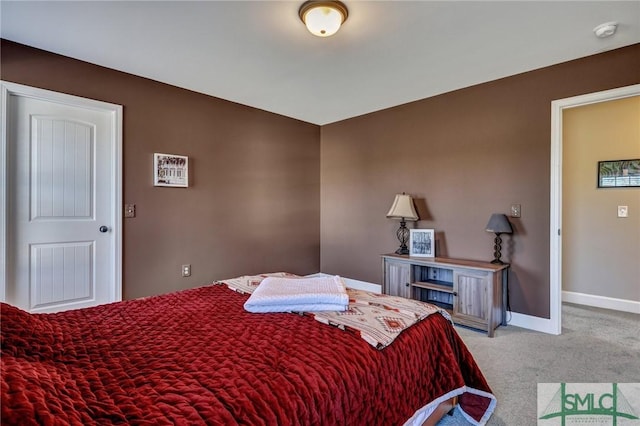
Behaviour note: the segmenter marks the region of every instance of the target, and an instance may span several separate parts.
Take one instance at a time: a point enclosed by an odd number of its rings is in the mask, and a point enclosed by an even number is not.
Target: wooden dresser
[[[382,255],[383,278],[382,291],[386,294],[415,299],[434,304],[446,309],[450,313],[454,323],[486,331],[489,337],[493,337],[495,328],[502,324],[506,326],[506,293],[509,264],[502,265],[485,262],[443,258],[424,258],[393,254]]]

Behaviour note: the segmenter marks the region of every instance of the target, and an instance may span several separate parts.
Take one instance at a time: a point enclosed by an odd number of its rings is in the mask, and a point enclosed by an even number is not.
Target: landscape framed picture
[[[410,256],[417,257],[435,257],[435,233],[433,229],[410,229]]]
[[[188,187],[189,183],[188,161],[188,157],[179,155],[158,153],[154,153],[154,186],[177,187]]]
[[[640,187],[640,159],[631,159],[627,160],[598,161],[598,188],[636,187]]]

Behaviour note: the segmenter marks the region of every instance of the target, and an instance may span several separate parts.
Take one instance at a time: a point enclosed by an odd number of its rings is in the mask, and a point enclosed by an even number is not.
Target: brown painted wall
[[[549,317],[549,257],[550,101],[640,82],[640,44],[441,95],[319,128],[313,125],[2,40],[1,79],[124,105],[124,203],[136,203],[138,218],[124,220],[124,297],[131,298],[200,285],[218,278],[265,271],[286,270],[297,273],[326,272],[372,282],[381,282],[380,254],[395,250],[397,222],[385,218],[395,193],[404,191],[418,197],[419,227],[437,229],[437,255],[473,259],[492,259],[493,235],[483,231],[491,212],[507,212],[511,203],[522,203],[523,218],[511,220],[516,234],[506,237],[502,256],[514,264],[510,276],[511,303],[513,311],[544,317]],[[193,186],[188,189],[154,188],[151,181],[153,151],[189,155]],[[179,278],[179,265],[192,263],[193,277]]]
[[[124,255],[123,296],[127,299],[198,286],[219,279],[238,275],[283,270],[303,274],[319,272],[319,192],[320,130],[317,126],[241,105],[2,40],[1,49],[1,79],[8,81],[123,105],[124,109],[124,203],[136,203],[138,217],[124,220],[123,239]],[[154,152],[188,155],[190,159],[191,185],[188,189],[154,187],[152,183],[152,158]],[[180,264],[192,264],[192,277],[180,278]]]
[[[508,213],[511,203],[522,204],[522,219],[511,219],[515,234],[504,237],[503,258],[512,263],[510,278],[510,296],[512,311],[549,318],[550,101],[577,95],[640,83],[640,44],[624,48],[471,87],[322,127],[321,166],[321,268],[323,272],[379,283],[382,275],[379,254],[395,251],[398,245],[395,233],[399,223],[385,217],[396,193],[405,192],[418,198],[419,228],[434,228],[437,233],[437,256],[492,260],[493,236],[484,230],[491,213]]]

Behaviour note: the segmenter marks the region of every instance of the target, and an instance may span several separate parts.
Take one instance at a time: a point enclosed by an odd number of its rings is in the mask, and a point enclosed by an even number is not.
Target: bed
[[[497,403],[478,367],[446,316],[436,313],[429,315],[399,333],[392,342],[382,345],[366,340],[358,329],[323,320],[312,313],[248,313],[243,307],[250,295],[227,282],[219,283],[169,294],[52,314],[30,314],[6,303],[1,304],[1,424],[73,424],[294,425],[416,425],[436,421],[456,400],[464,416],[473,424],[485,424]],[[394,297],[377,295],[383,314],[392,319]],[[253,286],[262,276],[240,277]]]

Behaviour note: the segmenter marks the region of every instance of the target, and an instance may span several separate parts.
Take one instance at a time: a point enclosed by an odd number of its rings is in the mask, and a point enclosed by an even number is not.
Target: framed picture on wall
[[[188,187],[189,182],[188,163],[188,157],[186,156],[158,153],[154,153],[154,186],[177,187]]]
[[[435,257],[435,233],[433,229],[410,229],[410,256],[419,257]]]
[[[602,161],[598,161],[598,188],[634,187],[640,187],[640,159],[630,159],[628,160]]]

